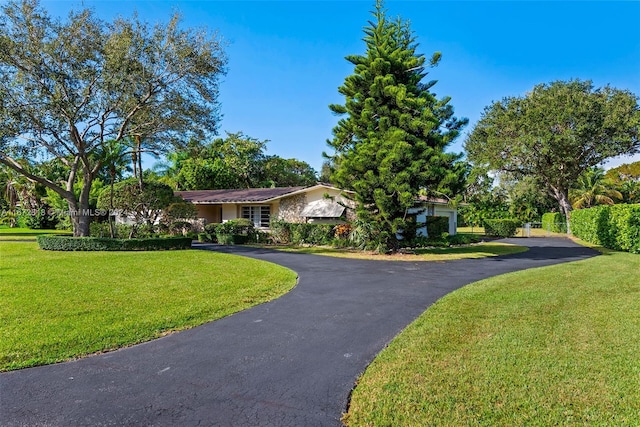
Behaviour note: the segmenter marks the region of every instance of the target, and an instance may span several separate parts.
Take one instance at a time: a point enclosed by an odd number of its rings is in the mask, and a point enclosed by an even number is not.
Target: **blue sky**
[[[362,29],[370,18],[373,1],[138,1],[50,0],[42,3],[54,15],[65,16],[69,8],[92,7],[101,18],[109,20],[118,15],[129,16],[135,10],[143,20],[153,23],[166,22],[175,10],[183,15],[183,26],[207,28],[218,33],[227,43],[228,73],[221,81],[221,108],[223,115],[219,133],[241,131],[255,138],[270,140],[267,153],[306,161],[319,171],[322,163],[321,153],[328,150],[326,143],[337,120],[328,109],[328,104],[344,102],[336,89],[353,70],[344,56],[364,52]],[[427,78],[439,80],[433,89],[438,96],[451,96],[456,115],[470,120],[467,132],[479,118],[485,106],[505,96],[523,95],[539,83],[573,79],[592,80],[596,86],[610,85],[640,95],[640,2],[445,1],[386,1],[389,16],[399,16],[410,21],[420,46],[418,50],[429,58],[434,51],[442,52],[441,64],[432,70]],[[463,135],[450,147],[450,151],[462,152]],[[612,161],[609,166],[640,160],[639,156]]]

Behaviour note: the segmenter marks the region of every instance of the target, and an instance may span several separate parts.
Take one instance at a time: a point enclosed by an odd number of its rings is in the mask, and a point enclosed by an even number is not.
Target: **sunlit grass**
[[[407,252],[397,253],[388,255],[365,251],[361,251],[349,249],[343,249],[324,246],[299,247],[295,246],[276,246],[275,249],[291,252],[330,256],[342,258],[388,261],[444,261],[460,259],[480,258],[518,253],[528,250],[526,247],[497,242],[486,242],[482,243],[455,247],[441,248],[431,248],[417,249]]]
[[[345,421],[349,426],[460,426],[466,425],[505,426],[595,425],[611,426],[640,424],[640,282],[640,255],[609,251],[606,255],[582,261],[508,274],[472,284],[441,299],[403,332],[375,360],[358,382]]]
[[[556,233],[540,228],[530,228],[528,233],[522,228],[518,228],[516,232],[516,237],[567,237],[567,233]],[[475,234],[481,236],[485,236],[485,231],[483,227],[458,227],[457,232],[459,234]]]
[[[4,226],[0,226],[0,241],[14,241],[21,240],[36,241],[36,236],[46,234],[70,235],[73,234],[69,231],[59,230],[39,230],[24,228],[11,228]]]
[[[185,329],[216,319],[275,298],[287,292],[296,284],[296,274],[290,270],[266,262],[225,254],[195,250],[140,252],[59,252],[39,250],[36,243],[0,242],[0,371],[56,362],[89,354],[113,349],[156,338],[170,331]]]

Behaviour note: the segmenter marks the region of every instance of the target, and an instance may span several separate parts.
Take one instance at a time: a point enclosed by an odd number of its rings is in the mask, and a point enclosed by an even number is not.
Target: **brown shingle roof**
[[[438,198],[420,195],[418,198],[419,201],[434,204],[448,205],[449,201],[443,198]]]
[[[305,187],[279,187],[275,188],[261,188],[239,189],[208,190],[188,191],[179,191],[174,193],[185,200],[197,204],[239,203],[243,202],[248,203],[257,203],[270,201],[304,189]]]

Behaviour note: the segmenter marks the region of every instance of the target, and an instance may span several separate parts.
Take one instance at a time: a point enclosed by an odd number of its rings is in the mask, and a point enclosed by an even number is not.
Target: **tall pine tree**
[[[336,151],[332,159],[335,166],[331,181],[340,187],[355,191],[358,219],[378,230],[377,243],[390,250],[396,249],[398,245],[396,233],[404,227],[408,209],[414,205],[420,191],[434,192],[459,187],[462,181],[462,166],[457,163],[461,155],[444,152],[445,148],[457,137],[467,120],[454,117],[449,97],[438,100],[431,89],[437,81],[422,82],[428,73],[424,69],[437,66],[441,55],[437,51],[428,63],[423,55],[416,53],[417,43],[409,23],[399,18],[393,21],[387,18],[382,0],[377,0],[372,16],[376,19],[364,28],[366,51],[365,55],[352,55],[345,58],[355,66],[354,73],[346,78],[339,91],[345,98],[345,104],[328,106],[335,114],[343,116],[333,130],[333,139],[326,141]]]

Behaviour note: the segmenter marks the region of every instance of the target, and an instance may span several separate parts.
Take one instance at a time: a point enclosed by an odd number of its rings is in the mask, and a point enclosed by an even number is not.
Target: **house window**
[[[270,211],[270,206],[242,206],[242,218],[246,218],[253,222],[255,227],[267,228],[269,227]]]

